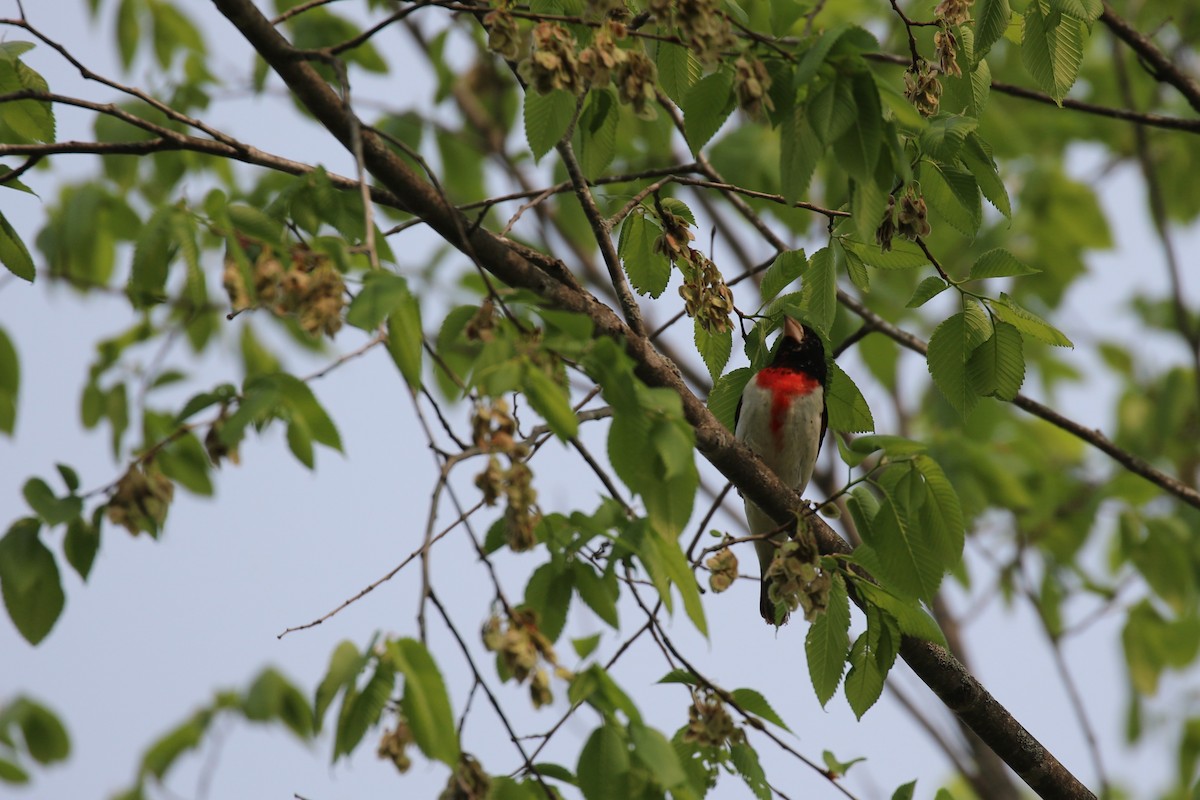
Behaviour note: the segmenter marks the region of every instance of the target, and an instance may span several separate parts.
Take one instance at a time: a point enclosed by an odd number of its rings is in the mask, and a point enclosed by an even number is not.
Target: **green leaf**
[[[47,525],[52,526],[64,523],[79,516],[82,510],[82,499],[76,496],[69,495],[60,499],[56,497],[46,482],[39,478],[31,478],[23,486],[23,495],[30,506]]]
[[[849,646],[849,635],[850,614],[847,590],[842,575],[834,573],[826,610],[813,621],[806,636],[805,645],[809,674],[818,700],[823,708],[835,692],[845,670]]]
[[[595,91],[589,92],[576,129],[577,151],[579,163],[585,176],[589,178],[599,177],[612,161],[615,154],[617,129],[620,112],[618,104],[612,92],[603,90]]]
[[[1012,253],[1002,248],[997,248],[988,251],[979,257],[972,266],[968,280],[974,280],[1036,274],[1042,270],[1028,266],[1015,257]]]
[[[972,133],[966,138],[965,146],[960,153],[961,161],[970,171],[977,182],[982,193],[995,208],[1006,217],[1011,219],[1012,215],[1011,205],[1007,190],[999,174],[997,166],[992,157],[990,150],[977,133]],[[986,67],[986,63],[980,67]]]
[[[5,102],[3,123],[8,134],[13,137],[14,143],[53,142],[55,138],[55,123],[53,107],[49,101],[29,99]],[[0,53],[0,94],[10,94],[25,90],[48,92],[48,84],[41,75],[16,58],[11,48]]]
[[[689,89],[683,103],[685,136],[693,153],[698,153],[720,128],[736,105],[733,94],[733,76],[731,72],[722,69],[718,70],[700,80]]]
[[[780,129],[780,186],[783,197],[790,203],[800,199],[809,186],[820,155],[824,148],[810,121],[808,112],[800,106],[784,116]]]
[[[247,719],[261,722],[280,721],[302,741],[308,741],[314,734],[314,722],[313,713],[302,693],[278,671],[272,668],[264,669],[246,691],[242,701],[242,709]]]
[[[386,347],[389,354],[412,391],[418,390],[422,384],[421,378],[424,341],[419,302],[411,292],[400,298],[388,317]]]
[[[701,634],[709,636],[698,584],[676,539],[668,539],[651,532],[647,538],[648,545],[655,550],[668,578],[675,584],[679,591],[684,604],[685,612]]]
[[[732,690],[731,695],[741,709],[762,718],[787,731],[792,732],[762,695],[754,689],[744,688]]]
[[[388,642],[387,653],[405,677],[405,687],[401,707],[418,746],[428,758],[439,760],[453,768],[458,762],[461,752],[453,713],[443,679],[432,657],[422,643],[409,637]]]
[[[827,334],[832,327],[837,310],[837,279],[833,255],[829,247],[825,247],[814,254],[803,274],[803,286],[801,296],[801,302],[807,312],[807,321],[816,329]]]
[[[925,444],[898,436],[882,434],[875,434],[866,436],[856,437],[850,445],[852,451],[866,455],[881,449],[890,457],[903,459],[916,454],[925,452],[928,448]]]
[[[885,674],[878,666],[867,646],[868,634],[864,632],[856,640],[850,652],[849,662],[851,666],[845,677],[845,695],[857,718],[861,720],[862,717],[878,699],[883,689]]]
[[[580,659],[585,659],[595,651],[600,642],[601,634],[597,633],[590,636],[577,638],[571,640],[572,647]]]
[[[757,752],[745,741],[730,744],[730,756],[734,767],[758,800],[772,800],[772,792],[758,758]]]
[[[768,303],[802,274],[808,265],[805,253],[803,249],[785,251],[779,254],[764,273],[760,288],[763,304]]]
[[[682,106],[687,93],[703,74],[702,66],[690,49],[674,43],[659,41],[656,44],[656,63],[659,83],[663,90],[677,105]]]
[[[2,327],[0,330],[0,431],[10,435],[14,432],[20,381],[20,364],[18,355],[10,339]]]
[[[965,418],[979,400],[967,375],[967,360],[973,352],[989,335],[990,322],[985,313],[973,304],[969,304],[966,310],[950,317],[937,327],[930,338],[927,355],[928,368],[935,384],[955,409]]]
[[[23,280],[32,283],[36,275],[36,268],[26,247],[18,234],[4,215],[0,213],[0,262],[13,274]],[[6,110],[14,104],[6,104]]]
[[[325,675],[315,691],[314,707],[315,730],[320,730],[326,712],[336,695],[346,686],[352,683],[364,664],[363,660],[354,644],[349,641],[341,641],[333,652]]]
[[[1008,26],[1011,12],[1008,0],[979,0],[974,11],[975,28],[974,47],[974,58],[976,62],[984,58],[993,46],[1004,34]]]
[[[564,628],[572,596],[573,584],[571,573],[566,569],[566,565],[551,561],[542,565],[533,572],[526,586],[524,604],[537,613],[537,624],[540,632],[552,642],[556,641]]]
[[[916,527],[924,531],[924,541],[932,548],[939,567],[943,572],[957,566],[961,561],[964,543],[964,526],[962,512],[957,494],[937,463],[930,456],[921,454],[915,457],[911,463],[923,479],[924,500],[916,516]]]
[[[226,211],[232,224],[238,232],[256,241],[281,249],[284,241],[284,228],[282,223],[266,214],[258,208],[242,203],[234,203],[226,206]]]
[[[56,463],[56,468],[63,480],[69,492],[73,494],[77,492],[80,486],[80,480],[76,471],[68,465],[60,463]]]
[[[586,800],[628,800],[630,760],[626,742],[619,729],[611,723],[606,723],[594,730],[581,750],[576,770],[579,787]]]
[[[573,438],[578,433],[578,420],[571,406],[569,396],[566,389],[555,381],[540,367],[528,360],[523,360],[522,387],[525,395],[536,412],[543,417],[554,434],[563,441]]]
[[[981,396],[992,395],[1004,401],[1014,400],[1023,383],[1025,372],[1021,333],[1013,325],[998,321],[994,324],[992,335],[975,349],[967,362],[967,373],[974,391]]]
[[[917,597],[930,603],[939,588],[944,572],[943,561],[922,532],[910,524],[915,520],[917,509],[911,507],[903,493],[887,491],[868,531],[863,533],[863,541],[877,554],[879,572],[876,576],[886,586],[908,597]]]
[[[145,0],[121,0],[117,10],[116,38],[122,65],[126,70],[130,67],[141,39],[139,18],[145,6]]]
[[[856,591],[870,603],[882,610],[895,619],[901,632],[905,635],[931,642],[943,647],[948,647],[943,633],[937,623],[915,598],[902,597],[886,588],[865,580],[855,579]]]
[[[916,780],[914,780],[897,788],[892,795],[891,800],[912,800],[913,795],[915,790]]]
[[[869,406],[857,386],[836,362],[829,361],[829,373],[825,389],[825,397],[829,427],[836,431],[853,432],[874,432],[874,422]]]
[[[854,74],[849,80],[855,109],[855,122],[834,143],[834,151],[842,168],[857,181],[866,184],[873,183],[882,141],[882,111],[878,91],[871,73],[867,71]]]
[[[715,417],[731,432],[734,428],[734,417],[744,389],[753,374],[752,369],[745,367],[741,367],[721,376],[715,383],[707,398],[707,405]]]
[[[1074,17],[1089,24],[1099,19],[1103,12],[1103,5],[1102,0],[1052,0],[1051,7],[1060,11],[1064,14]]]
[[[694,332],[695,344],[714,382],[719,378],[730,357],[732,350],[732,329],[721,332],[712,332],[705,329],[698,320],[694,320]]]
[[[256,387],[263,387],[268,395],[275,394],[280,397],[290,412],[291,424],[302,426],[303,430],[312,440],[338,451],[342,450],[340,436],[333,422],[306,383],[288,373],[277,373],[272,375],[251,379],[249,385]]]
[[[580,597],[602,620],[615,629],[619,627],[618,613],[616,603],[618,591],[614,580],[607,580],[597,575],[593,568],[584,562],[577,560],[572,563],[575,588]]]
[[[530,90],[525,93],[524,108],[524,123],[527,142],[535,160],[539,160],[563,138],[574,115],[576,106],[576,97],[567,91],[555,90],[546,95]]]
[[[382,661],[377,662],[376,670],[361,692],[347,691],[344,697],[337,725],[333,752],[335,762],[341,755],[348,755],[356,749],[369,729],[377,723],[390,698],[395,682],[395,667]]]
[[[922,195],[930,207],[964,236],[974,237],[982,222],[982,210],[979,187],[971,173],[957,166],[926,162],[926,168],[922,172]]]
[[[99,528],[95,525],[88,523],[81,516],[69,521],[64,542],[64,554],[68,562],[81,578],[86,582],[99,548],[100,540]]]
[[[30,756],[41,765],[48,765],[65,760],[70,755],[70,741],[67,731],[57,716],[48,708],[34,701],[24,697],[19,697],[0,713],[19,727],[26,748]],[[4,725],[0,725],[0,737],[4,736]]]
[[[30,780],[29,774],[18,765],[0,756],[0,782],[15,785],[20,785],[27,784]]]
[[[1084,37],[1084,23],[1078,18],[1065,15],[1055,9],[1044,13],[1041,2],[1034,2],[1027,7],[1024,18],[1024,32],[1021,50],[1022,62],[1039,87],[1060,104],[1076,80],[1082,60]]]
[[[664,254],[655,251],[654,243],[661,234],[661,229],[636,210],[624,219],[618,245],[619,253],[632,286],[641,294],[656,298],[660,296],[667,286],[671,275],[671,262]]]
[[[687,777],[680,763],[678,755],[668,739],[659,731],[637,722],[631,722],[629,726],[630,739],[633,745],[633,755],[650,773],[661,788],[669,790],[684,786],[687,782]]]
[[[908,308],[916,308],[920,307],[949,287],[949,284],[940,278],[935,276],[930,276],[923,279],[914,291],[912,296],[905,307]]]
[[[1022,307],[1006,293],[1001,293],[999,300],[990,300],[989,304],[993,312],[1004,321],[1013,326],[1022,333],[1050,345],[1062,347],[1075,347],[1070,339],[1055,327],[1037,315]]]
[[[893,239],[891,250],[883,251],[877,244],[865,244],[843,239],[843,246],[857,255],[866,264],[881,270],[908,269],[929,265],[929,259],[916,243],[901,239]]]
[[[369,332],[376,330],[410,293],[406,280],[401,276],[382,270],[373,270],[364,277],[363,286],[351,303],[346,315],[346,323]]]
[[[656,682],[660,684],[666,684],[679,683],[687,685],[698,685],[699,681],[695,675],[686,669],[677,668],[670,671]]]
[[[976,130],[979,124],[977,119],[958,115],[940,115],[930,121],[929,125],[920,133],[919,142],[922,151],[940,162],[947,163],[956,158],[963,145],[967,135]]]
[[[835,778],[839,776],[845,775],[854,764],[865,761],[866,757],[859,757],[851,759],[848,761],[841,761],[829,750],[822,751],[822,760]]]
[[[14,522],[0,542],[0,591],[11,619],[22,636],[31,644],[36,645],[48,634],[61,614],[65,601],[58,568],[53,555],[39,539],[40,523],[31,517]]]
[[[142,759],[141,770],[143,775],[152,775],[161,780],[166,773],[179,757],[188,751],[197,748],[201,743],[213,716],[211,710],[203,710],[197,712],[185,721],[157,739],[145,752]]]

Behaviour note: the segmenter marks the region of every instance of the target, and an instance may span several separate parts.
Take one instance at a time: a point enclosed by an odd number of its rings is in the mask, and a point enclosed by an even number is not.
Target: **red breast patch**
[[[777,367],[769,367],[760,371],[756,377],[756,385],[771,392],[772,398],[771,419],[770,426],[773,434],[778,435],[782,428],[789,408],[793,399],[807,395],[819,387],[818,381],[808,374],[790,369]]]

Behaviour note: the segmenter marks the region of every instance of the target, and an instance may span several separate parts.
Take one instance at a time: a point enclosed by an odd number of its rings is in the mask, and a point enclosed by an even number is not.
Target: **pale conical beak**
[[[802,325],[798,322],[790,317],[784,316],[784,336],[792,339],[798,342],[802,342],[804,338],[804,330]]]

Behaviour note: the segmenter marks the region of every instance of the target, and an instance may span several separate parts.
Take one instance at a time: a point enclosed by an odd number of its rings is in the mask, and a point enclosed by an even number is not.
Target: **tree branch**
[[[1157,47],[1151,39],[1137,30],[1127,21],[1114,12],[1110,4],[1106,1],[1100,19],[1116,36],[1130,47],[1148,67],[1152,76],[1157,80],[1173,85],[1184,97],[1194,110],[1200,113],[1200,84],[1177,66]]]

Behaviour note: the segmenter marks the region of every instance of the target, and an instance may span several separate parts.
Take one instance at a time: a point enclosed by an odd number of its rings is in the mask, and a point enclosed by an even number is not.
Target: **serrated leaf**
[[[859,720],[879,698],[884,684],[884,676],[868,653],[866,644],[867,634],[863,633],[856,640],[850,654],[850,669],[846,674],[844,690],[847,700]]]
[[[352,753],[358,746],[367,732],[379,719],[390,698],[395,682],[395,672],[393,667],[380,661],[376,666],[376,670],[360,692],[348,691],[344,697],[338,720],[334,745],[334,759]]]
[[[422,384],[422,366],[424,347],[424,337],[421,319],[420,306],[416,296],[409,292],[399,298],[389,314],[387,321],[387,339],[385,345],[390,356],[412,391],[418,391]]]
[[[922,172],[921,188],[923,197],[931,208],[964,236],[974,237],[983,221],[979,187],[971,173],[960,167],[937,163],[931,165],[927,162]]]
[[[771,800],[773,795],[758,758],[757,752],[748,744],[743,741],[730,744],[730,757],[736,770],[758,800]]]
[[[713,414],[728,430],[733,431],[735,426],[735,413],[746,385],[754,373],[750,368],[743,367],[734,370],[720,377],[715,383],[707,399],[707,405]]]
[[[699,320],[694,320],[694,339],[697,350],[704,362],[714,383],[720,376],[730,357],[732,350],[732,329],[719,332],[706,330]]]
[[[889,457],[902,459],[920,453],[927,452],[927,445],[900,436],[881,434],[874,434],[865,436],[856,437],[850,445],[851,450],[857,453],[869,454],[882,449]]]
[[[1006,293],[1001,293],[999,300],[992,300],[989,304],[993,312],[1004,321],[1018,329],[1022,334],[1030,336],[1049,345],[1063,347],[1074,347],[1073,343],[1066,335],[1037,315],[1022,307]]]
[[[629,726],[630,739],[633,745],[633,754],[650,773],[661,788],[668,790],[684,786],[688,780],[680,761],[678,755],[667,738],[659,731],[637,722],[631,722]]]
[[[562,139],[575,113],[576,99],[571,93],[561,90],[555,90],[543,96],[532,89],[525,92],[523,115],[526,139],[536,162]]]
[[[718,131],[730,114],[735,106],[733,94],[733,75],[725,70],[719,69],[698,82],[689,89],[683,103],[685,137],[693,153],[698,153]]]
[[[577,153],[580,166],[585,176],[590,179],[600,176],[611,162],[615,154],[618,117],[620,113],[616,99],[610,91],[595,90],[588,93],[586,102],[576,129]]]
[[[378,328],[409,292],[407,282],[403,277],[384,270],[373,270],[364,277],[362,287],[352,301],[347,311],[346,320],[348,324],[366,331],[373,331]]]
[[[656,62],[659,84],[663,90],[677,105],[682,106],[684,99],[691,88],[700,78],[703,73],[703,67],[690,49],[674,43],[659,41],[656,44]]]
[[[918,308],[948,288],[949,284],[937,276],[930,276],[925,278],[919,283],[905,307],[908,308]]]
[[[841,574],[833,574],[827,609],[813,621],[806,636],[805,645],[809,674],[817,697],[823,708],[834,694],[845,670],[849,646],[849,635],[850,614],[847,589]]]
[[[966,138],[965,146],[960,153],[960,158],[975,178],[984,197],[1001,213],[1007,218],[1011,219],[1012,215],[1011,205],[1007,189],[999,175],[998,169],[984,140],[977,133],[973,133]],[[981,68],[987,65],[982,63]]]
[[[1060,11],[1064,14],[1077,18],[1087,23],[1095,22],[1103,13],[1103,5],[1102,0],[1052,0],[1051,7]]]
[[[624,738],[614,725],[606,723],[593,731],[581,751],[576,770],[578,783],[585,800],[627,800],[630,767],[629,752]]]
[[[525,395],[536,412],[545,419],[552,432],[561,440],[565,441],[574,437],[578,431],[578,420],[571,406],[567,390],[549,377],[540,366],[525,359],[522,371],[522,384]]]
[[[825,247],[814,254],[804,272],[801,299],[809,324],[823,333],[828,334],[833,324],[837,309],[837,278],[833,256],[830,247]]]
[[[619,254],[632,286],[641,294],[656,298],[660,296],[669,283],[672,268],[670,260],[663,254],[655,251],[654,243],[662,233],[661,229],[642,214],[634,212],[624,220],[619,241]]]
[[[867,402],[855,383],[841,368],[837,363],[830,361],[825,390],[825,397],[829,427],[836,431],[853,432],[869,432],[874,431],[873,417]]]
[[[54,556],[38,537],[40,525],[36,519],[27,518],[14,522],[0,542],[0,589],[8,613],[19,633],[31,644],[36,645],[48,634],[61,614],[65,601],[58,569]]]
[[[972,303],[967,309],[952,316],[939,325],[930,337],[927,354],[928,369],[936,385],[951,404],[963,417],[967,416],[979,399],[967,376],[966,363],[971,354],[990,334],[990,323],[985,313]]]
[[[405,677],[405,686],[401,706],[419,748],[429,758],[439,760],[452,768],[457,765],[460,755],[460,747],[453,713],[443,679],[431,655],[422,643],[414,639],[406,638],[389,642],[387,652]]]
[[[797,201],[809,186],[823,147],[805,109],[798,107],[785,115],[780,126],[780,184],[782,196],[790,203]]]
[[[804,249],[785,251],[779,254],[765,272],[760,287],[763,303],[767,303],[774,299],[780,292],[794,281],[801,275],[808,265]]]
[[[845,256],[845,269],[851,280],[858,289],[864,293],[870,290],[870,275],[866,265],[858,254],[854,251],[847,248],[843,248],[843,252]]]
[[[735,702],[745,711],[762,718],[787,731],[792,732],[770,705],[763,695],[754,689],[744,688],[732,690],[731,694]]]
[[[950,162],[957,157],[968,134],[976,130],[979,124],[977,119],[958,115],[945,115],[934,118],[919,136],[919,144],[923,152],[931,156],[937,161],[945,163]]]
[[[977,394],[984,396],[992,395],[1004,401],[1012,401],[1020,390],[1025,374],[1025,365],[1022,349],[1022,336],[1014,326],[998,320],[993,326],[993,334],[975,349],[968,361],[967,370],[972,387]]]
[[[1041,270],[1028,266],[1015,257],[1012,253],[1002,248],[997,248],[988,251],[979,257],[973,265],[967,279],[971,280],[1038,274]]]
[[[891,249],[885,252],[877,245],[858,242],[842,239],[843,246],[857,255],[867,265],[881,270],[910,269],[929,265],[929,259],[916,243],[898,238],[892,241]]]
[[[619,622],[616,602],[618,593],[615,586],[596,574],[591,566],[577,560],[572,565],[575,590],[586,605],[611,627],[618,628]]]
[[[1024,17],[1024,31],[1021,49],[1022,62],[1041,89],[1051,96],[1059,105],[1076,80],[1082,60],[1084,36],[1084,23],[1079,19],[1054,10],[1044,14],[1041,3],[1035,2],[1027,7]]]
[[[974,49],[974,60],[977,62],[986,56],[992,47],[1004,34],[1008,26],[1011,12],[1008,0],[979,0],[973,12],[975,24]]]
[[[940,585],[944,572],[943,563],[931,545],[923,536],[923,532],[912,528],[910,513],[915,517],[916,510],[906,506],[907,498],[902,493],[886,493],[872,521],[869,534],[863,532],[863,540],[878,557],[878,571],[875,576],[887,587],[904,596],[920,598],[930,603]]]
[[[355,645],[348,641],[341,641],[331,655],[330,662],[325,675],[315,691],[314,708],[315,729],[319,732],[326,711],[339,691],[354,680],[363,665],[363,661]]]
[[[871,72],[858,72],[850,79],[851,91],[855,108],[855,122],[834,143],[834,151],[842,168],[857,181],[866,184],[873,183],[882,141],[882,111],[878,93]]]
[[[934,545],[943,569],[951,569],[961,560],[964,543],[964,522],[958,495],[938,463],[926,454],[917,454],[911,463],[923,479],[925,498],[920,510],[920,522],[925,531],[926,539]]]
[[[35,280],[36,268],[26,247],[18,234],[4,215],[0,213],[0,261],[14,276],[31,283]]]

